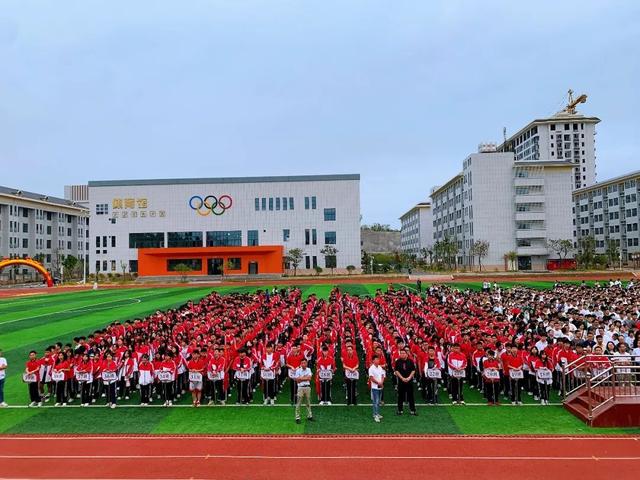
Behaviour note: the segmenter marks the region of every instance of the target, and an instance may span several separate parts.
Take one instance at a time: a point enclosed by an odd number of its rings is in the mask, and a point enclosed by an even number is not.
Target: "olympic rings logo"
[[[213,195],[209,195],[203,198],[197,195],[195,195],[190,198],[188,203],[191,209],[195,210],[200,216],[207,216],[212,213],[215,215],[219,216],[225,213],[232,205],[232,198],[228,195],[224,195],[217,197]]]

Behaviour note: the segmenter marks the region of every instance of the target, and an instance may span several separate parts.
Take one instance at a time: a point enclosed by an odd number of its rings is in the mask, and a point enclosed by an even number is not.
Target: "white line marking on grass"
[[[449,460],[502,461],[583,461],[587,460],[604,461],[640,461],[640,456],[632,457],[628,456],[608,457],[582,456],[475,456],[454,455],[446,456],[404,456],[382,455],[309,455],[303,456],[295,455],[239,455],[217,454],[169,455],[149,455],[144,454],[140,455],[0,455],[0,459],[23,460],[136,460],[151,459],[155,460],[172,459],[229,459],[252,460],[345,460],[349,461],[358,460]]]
[[[127,306],[143,302],[142,299],[157,294],[157,291],[146,295],[135,297],[128,297],[120,299],[108,301],[109,302],[100,302],[81,307],[68,309],[27,317],[1,322],[0,320],[0,327],[7,324],[27,320],[48,316],[51,316],[62,313],[76,313],[97,311],[101,310],[105,310]],[[126,300],[133,300],[132,303],[99,308],[91,308],[97,305],[103,305],[111,303],[120,302]]]

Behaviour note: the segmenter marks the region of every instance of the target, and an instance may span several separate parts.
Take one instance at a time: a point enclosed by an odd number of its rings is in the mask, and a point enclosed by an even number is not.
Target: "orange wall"
[[[283,274],[283,246],[260,246],[248,247],[203,247],[181,248],[154,248],[138,249],[138,272],[139,276],[183,275],[183,273],[167,270],[167,259],[193,259],[198,258],[202,260],[202,270],[186,272],[185,275],[207,275],[207,260],[211,258],[223,258],[224,275],[248,275],[249,262],[258,262],[258,274]],[[241,270],[228,270],[227,263],[229,258],[241,258]]]

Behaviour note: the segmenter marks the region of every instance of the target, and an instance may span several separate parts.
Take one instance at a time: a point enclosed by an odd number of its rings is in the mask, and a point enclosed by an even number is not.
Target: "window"
[[[290,210],[294,210],[294,199],[293,197],[289,197],[289,208]]]
[[[326,256],[325,257],[325,268],[336,268],[337,264],[337,259],[335,255],[328,255]]]
[[[258,246],[259,244],[259,234],[258,230],[249,230],[247,233],[248,240],[247,245],[250,246]]]
[[[317,257],[318,256],[313,256],[312,259],[312,266],[314,269],[318,266]]]
[[[280,210],[281,204],[281,199],[280,197],[276,197],[275,200],[275,204],[276,210]]]
[[[305,256],[305,265],[306,269],[310,269],[311,267],[310,258],[309,256]]]
[[[179,271],[184,267],[179,267],[179,265],[183,265],[187,267],[191,271],[202,271],[202,259],[198,258],[192,259],[167,259],[167,271],[174,272]]]
[[[316,229],[312,229],[312,243],[313,245],[317,245],[317,231]]]
[[[273,211],[274,204],[273,199],[271,196],[268,200],[269,210],[272,211]]]
[[[227,269],[230,270],[240,270],[241,268],[241,258],[237,258],[235,257],[233,258],[229,258],[227,261]]]
[[[202,232],[167,232],[167,247],[171,248],[192,247],[202,247]]]
[[[100,240],[100,236],[96,236],[95,239],[96,237],[96,247],[98,247],[98,249],[101,245]]]
[[[46,245],[48,246],[45,248],[50,249],[51,249],[51,240],[47,240]]]
[[[286,211],[287,209],[288,211],[288,199],[287,197],[283,197],[282,200],[282,209]]]
[[[110,263],[111,271],[114,272],[116,271],[116,262],[115,260],[111,260]]]
[[[290,237],[290,229],[283,229],[283,242],[285,242],[289,241]]]
[[[310,206],[310,201],[309,197],[304,197],[304,200],[305,210],[308,210]]]
[[[102,271],[107,271],[107,262],[108,261],[104,260],[102,262]]]
[[[336,243],[336,232],[334,231],[327,231],[329,232],[325,232],[325,244],[328,245],[335,245]]]
[[[23,240],[22,238],[22,248],[27,249],[28,247],[28,239],[24,238]]]
[[[264,211],[266,210],[266,198],[262,197],[264,198],[261,198],[261,210]]]
[[[325,208],[324,211],[324,220],[327,221],[335,221],[336,219],[336,209],[334,208]]]
[[[316,198],[317,197],[313,196],[311,198],[311,209],[315,210],[317,206]]]
[[[305,229],[305,245],[309,245],[310,243],[310,231],[309,229]]]
[[[129,273],[137,273],[138,271],[138,260],[129,260]]]
[[[106,204],[96,204],[96,214],[99,215],[106,215],[109,213],[108,210],[108,204],[104,203]]]
[[[96,265],[95,266],[96,272],[100,272],[100,267],[101,263],[100,261],[96,261]]]
[[[23,233],[28,233],[28,225],[29,224],[25,223],[23,225]]]
[[[160,232],[155,233],[129,233],[129,248],[160,248],[164,247],[164,233]],[[97,242],[97,246],[99,246],[99,242]],[[97,239],[100,237],[96,237]]]
[[[116,238],[117,237],[113,236],[111,238],[111,247],[114,248],[116,247]]]
[[[259,198],[255,198],[255,211],[259,211],[260,209],[260,202]]]
[[[206,232],[206,247],[227,246],[242,246],[242,234],[240,230],[235,231],[210,231]]]

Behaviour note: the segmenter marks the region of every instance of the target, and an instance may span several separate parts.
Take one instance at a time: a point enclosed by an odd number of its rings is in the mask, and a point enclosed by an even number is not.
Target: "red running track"
[[[20,479],[240,479],[315,480],[336,478],[349,479],[426,478],[453,479],[466,478],[495,480],[499,478],[547,480],[554,478],[572,478],[579,474],[581,480],[607,478],[614,471],[617,479],[636,478],[640,469],[640,437],[475,437],[471,436],[303,437],[234,437],[194,436],[190,437],[82,436],[75,437],[3,436],[0,440],[0,478]]]

